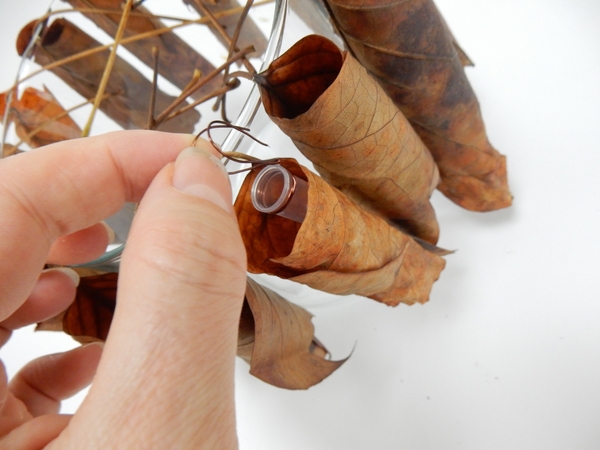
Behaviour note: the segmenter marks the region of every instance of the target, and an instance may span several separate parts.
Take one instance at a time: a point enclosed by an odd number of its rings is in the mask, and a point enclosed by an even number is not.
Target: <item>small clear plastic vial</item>
[[[304,180],[293,175],[286,169],[278,165],[269,165],[262,169],[255,179],[251,188],[251,198],[253,206],[260,212],[279,215],[297,222],[302,223],[306,215],[308,196],[308,183]]]

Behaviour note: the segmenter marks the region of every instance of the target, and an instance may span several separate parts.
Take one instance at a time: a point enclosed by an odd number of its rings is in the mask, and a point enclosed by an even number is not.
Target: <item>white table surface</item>
[[[442,231],[440,246],[458,251],[447,257],[447,265],[427,305],[390,308],[362,298],[313,308],[318,338],[330,347],[336,360],[354,351],[348,362],[327,380],[305,392],[290,392],[271,387],[248,375],[246,363],[239,362],[237,374],[238,427],[242,450],[485,449],[597,450],[600,445],[600,242],[600,5],[597,0],[507,0],[503,1],[437,0],[438,5],[462,46],[477,65],[466,70],[480,101],[491,143],[508,157],[509,180],[514,199],[512,208],[483,215],[462,210],[437,193],[433,197]],[[48,0],[17,2],[0,1],[1,91],[11,84],[18,62],[13,43],[19,27],[43,12]],[[11,375],[33,355],[58,351],[73,346],[69,339],[21,330],[0,353]],[[65,405],[65,411],[74,411],[80,397]]]

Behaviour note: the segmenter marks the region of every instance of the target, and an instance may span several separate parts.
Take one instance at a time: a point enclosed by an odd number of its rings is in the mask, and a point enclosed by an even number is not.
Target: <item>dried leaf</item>
[[[329,353],[314,337],[314,328],[311,322],[311,315],[304,309],[287,301],[276,293],[248,278],[246,294],[246,298],[251,314],[242,315],[245,330],[253,328],[254,341],[249,343],[247,338],[243,345],[238,346],[238,354],[251,364],[250,373],[265,382],[285,389],[306,389],[318,383],[328,376],[345,362],[323,359]]]
[[[121,58],[117,57],[105,91],[107,98],[102,101],[99,109],[125,129],[142,129],[147,126],[152,88],[152,83],[148,80],[130,64]],[[41,38],[36,44],[33,54],[37,63],[43,66],[69,57],[81,52],[100,46],[98,42],[66,19],[57,19],[44,31]],[[110,51],[106,50],[61,65],[52,69],[53,72],[86,99],[95,97]],[[163,131],[184,132],[192,132],[200,117],[198,112],[192,109],[179,116],[177,120],[163,123],[158,129]],[[156,110],[161,111],[169,106],[176,98],[158,90],[156,97]],[[22,30],[19,37],[19,42],[25,42],[31,39],[33,30],[32,23]]]
[[[106,341],[116,306],[116,297],[118,277],[118,273],[110,272],[100,275],[81,277],[75,300],[63,315],[63,331],[72,336],[80,342],[98,341]]]
[[[302,39],[279,58],[273,62],[267,71],[255,77],[259,85],[264,106],[271,118],[313,164],[323,178],[362,205],[374,210],[410,234],[434,244],[438,241],[439,228],[429,199],[439,180],[438,170],[429,152],[403,115],[380,87],[357,61],[346,52],[341,52],[334,43],[321,36],[312,35]]]
[[[441,178],[439,189],[456,203],[470,210],[487,211],[510,206],[512,199],[507,184],[505,158],[492,147],[487,138],[478,102],[464,72],[461,59],[449,30],[432,0],[393,1],[389,0],[326,0],[338,28],[355,56],[377,80],[406,116],[431,152],[439,167]]]
[[[446,262],[438,255],[425,249],[409,236],[388,224],[384,219],[359,207],[342,193],[292,159],[282,159],[280,163],[294,175],[308,181],[308,197],[307,214],[302,224],[274,215],[260,213],[252,206],[250,194],[251,185],[259,170],[255,169],[246,177],[235,203],[235,209],[248,256],[248,270],[252,273],[266,273],[299,282],[329,293],[345,295],[356,294],[372,298],[389,305],[423,303],[427,301],[433,283],[439,276]]]
[[[192,78],[195,70],[199,70],[203,75],[216,69],[210,62],[190,46],[174,32],[167,32],[160,35],[147,38],[125,44],[123,46],[148,66],[153,68],[152,48],[156,47],[159,53],[158,72],[180,89],[184,89]],[[167,27],[164,23],[155,17],[146,9],[142,6],[137,6],[134,14],[130,15],[127,22],[124,36],[128,37]],[[92,21],[108,34],[114,37],[121,17],[121,12],[112,14],[92,13],[83,13]],[[122,0],[66,0],[75,8],[88,8],[92,7],[105,10],[121,11]],[[199,98],[219,87],[221,81],[215,77],[199,90],[190,95],[195,98]]]
[[[64,140],[77,138],[81,136],[81,129],[71,118],[50,91],[46,88],[42,91],[29,86],[23,92],[20,98],[13,96],[10,107],[9,118],[15,125],[17,134],[21,140],[33,148],[39,147]],[[0,93],[0,120],[3,120],[6,102],[10,92]]]
[[[245,301],[240,319],[237,354],[250,364],[250,373],[265,382],[287,389],[305,389],[321,381],[339,367],[345,360],[333,362],[324,358],[328,355],[327,350],[316,340],[310,314],[302,308],[289,302],[274,292],[248,278]],[[63,331],[82,343],[106,340],[115,310],[118,279],[118,273],[109,272],[97,275],[88,275],[97,272],[77,269],[81,277],[74,302],[64,312],[39,324],[35,330],[42,331]]]

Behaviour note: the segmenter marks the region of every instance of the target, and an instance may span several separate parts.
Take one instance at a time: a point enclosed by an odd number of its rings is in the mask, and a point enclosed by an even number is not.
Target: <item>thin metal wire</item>
[[[265,146],[269,146],[255,137],[250,133],[249,128],[239,126],[220,120],[214,120],[209,123],[207,127],[198,133],[193,141],[193,145],[195,145],[200,136],[206,133],[208,140],[219,153],[225,158],[231,161],[241,164],[251,164],[251,167],[244,169],[228,172],[229,176],[251,170],[257,165],[261,166],[279,164],[280,160],[279,158],[275,158],[263,160],[257,159],[244,159],[236,157],[231,154],[233,152],[224,152],[221,148],[213,139],[211,133],[212,129],[232,129],[250,138],[259,144]]]

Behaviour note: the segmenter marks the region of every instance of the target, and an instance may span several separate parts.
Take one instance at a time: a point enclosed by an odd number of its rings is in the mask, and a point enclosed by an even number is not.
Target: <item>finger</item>
[[[231,205],[231,190],[222,165],[196,151],[186,150],[178,158],[174,168],[171,164],[158,174],[139,206],[122,259],[117,306],[98,373],[86,399],[73,419],[70,435],[75,440],[93,436],[92,445],[101,448],[114,446],[124,441],[131,448],[143,447],[143,442],[169,442],[172,448],[232,448],[235,444],[235,416],[233,404],[233,376],[237,337],[237,328],[245,288],[246,272],[246,256]],[[112,412],[98,420],[97,410]]]
[[[26,406],[31,415],[35,417],[46,414],[58,413],[61,401],[72,396],[89,385],[93,379],[102,351],[102,346],[98,344],[89,344],[67,352],[43,356],[30,362],[21,369],[9,383],[9,391]]]
[[[46,447],[50,443],[66,428],[72,416],[68,415],[51,414],[37,417],[24,423],[20,426],[14,429],[8,434],[0,439],[0,450],[38,450]]]
[[[4,365],[0,360],[0,437],[8,433],[13,429],[21,425],[32,417],[24,404],[10,393],[8,386],[8,379]]]
[[[0,323],[0,326],[8,330],[14,330],[35,323],[41,322],[55,316],[65,310],[74,300],[76,293],[76,288],[79,282],[79,276],[74,270],[67,268],[54,268],[45,270],[41,273],[31,293],[25,302],[10,316]]]
[[[115,233],[105,222],[100,222],[91,226],[67,235],[60,237],[52,243],[48,255],[47,262],[51,264],[62,265],[73,265],[86,263],[95,260],[104,254],[108,245],[114,241]]]
[[[191,144],[193,136],[147,131],[123,131],[88,138],[65,141],[8,158],[0,160],[0,264],[0,320],[9,316],[28,296],[46,260],[51,243],[57,238],[88,227],[117,212],[126,201],[138,201],[154,176],[167,162],[172,161],[181,150]]]

